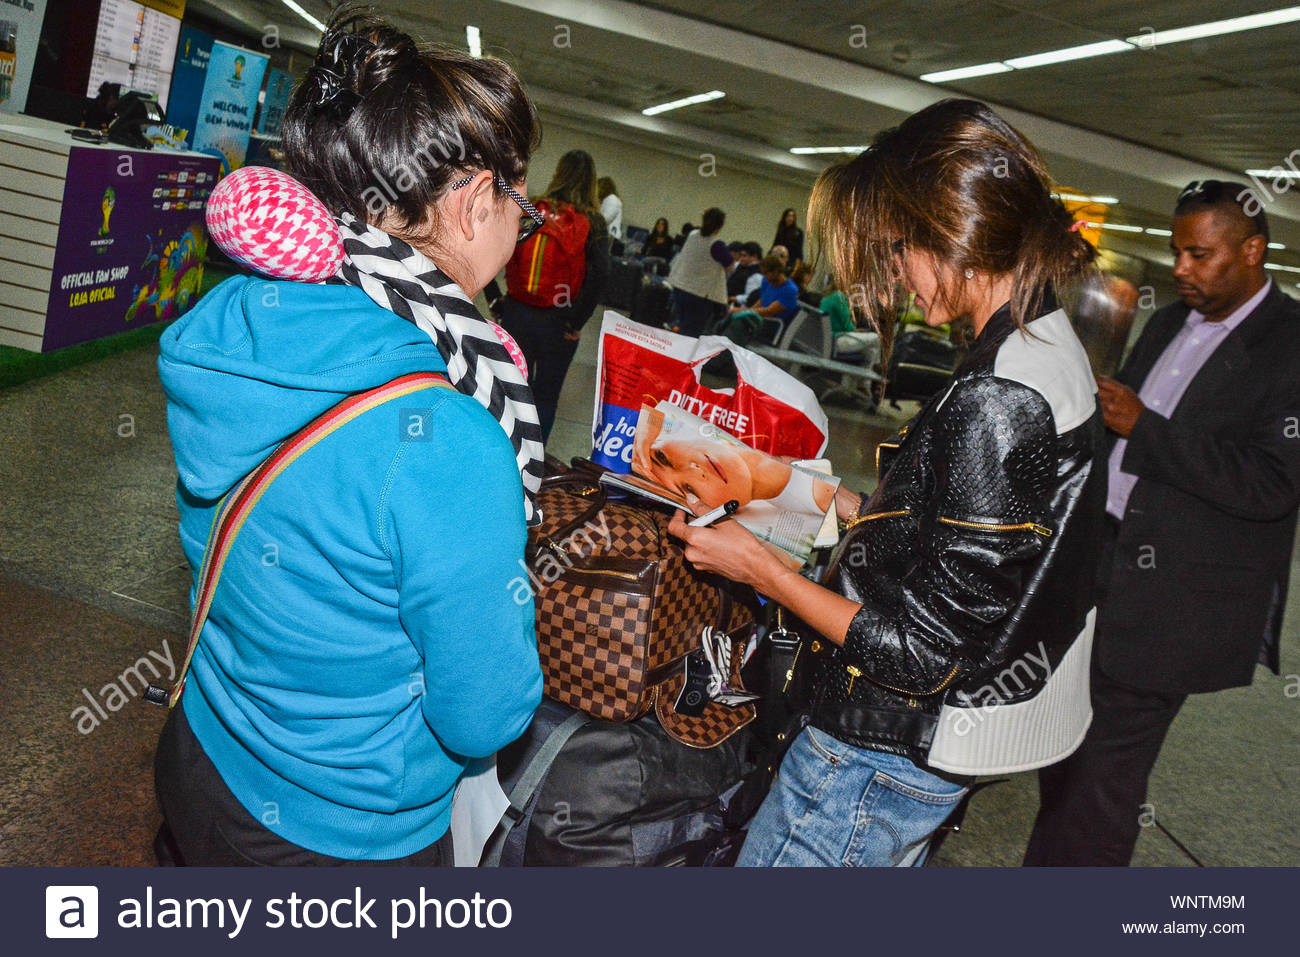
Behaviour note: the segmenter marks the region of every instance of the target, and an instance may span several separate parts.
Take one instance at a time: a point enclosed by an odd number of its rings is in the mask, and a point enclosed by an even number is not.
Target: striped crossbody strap
[[[193,656],[212,604],[214,593],[235,538],[252,509],[274,480],[295,460],[339,428],[380,405],[431,387],[455,389],[441,374],[422,372],[402,376],[376,388],[351,396],[313,420],[279,446],[276,451],[227,494],[219,505],[211,527],[197,581],[187,648],[173,687],[169,690],[151,685],[143,697],[151,703],[172,708],[179,701]]]

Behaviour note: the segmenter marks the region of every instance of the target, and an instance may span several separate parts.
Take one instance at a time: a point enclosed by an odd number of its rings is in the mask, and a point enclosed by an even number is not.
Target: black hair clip
[[[367,57],[375,51],[376,47],[374,43],[362,36],[354,33],[344,33],[336,38],[330,52],[330,62],[328,66],[345,73],[358,65],[358,61]]]
[[[360,102],[360,97],[350,89],[344,77],[330,68],[319,65],[313,68],[313,73],[318,89],[316,105],[319,109],[337,105],[348,112]]]
[[[375,44],[364,37],[354,33],[343,33],[335,39],[329,51],[321,50],[313,67],[319,88],[316,106],[320,108],[335,107],[346,113],[354,109],[361,99],[350,87],[348,76],[356,73],[361,61],[376,50]]]

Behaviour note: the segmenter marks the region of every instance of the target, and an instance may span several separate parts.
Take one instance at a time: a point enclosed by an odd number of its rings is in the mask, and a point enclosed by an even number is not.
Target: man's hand
[[[1112,379],[1097,376],[1101,406],[1106,426],[1124,438],[1128,438],[1136,424],[1139,417],[1146,408],[1134,390]]]

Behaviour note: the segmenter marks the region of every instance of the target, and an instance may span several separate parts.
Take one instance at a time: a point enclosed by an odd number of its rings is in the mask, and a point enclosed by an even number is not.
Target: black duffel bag
[[[633,321],[658,328],[664,327],[672,318],[671,299],[672,288],[664,280],[647,272],[643,277],[634,302],[630,317]]]
[[[625,257],[611,257],[611,271],[606,294],[602,301],[604,306],[629,313],[635,308],[636,299],[642,286],[643,269],[640,262]]]
[[[524,735],[497,755],[499,781],[511,800],[511,808],[484,853],[483,864],[493,866],[722,866],[732,864],[743,842],[745,825],[756,808],[753,785],[756,769],[749,756],[751,735],[745,727],[714,748],[699,749],[680,744],[665,733],[653,714],[625,724],[602,721],[545,699]]]

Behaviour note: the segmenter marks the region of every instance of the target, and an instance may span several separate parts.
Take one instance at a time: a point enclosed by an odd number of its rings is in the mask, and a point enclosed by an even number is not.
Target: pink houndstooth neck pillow
[[[206,211],[206,224],[212,239],[231,259],[270,278],[307,282],[320,282],[336,275],[345,256],[341,236],[333,215],[309,189],[288,174],[267,167],[246,166],[229,173],[209,196]],[[498,324],[488,321],[527,380],[528,366],[519,346]]]
[[[232,172],[222,179],[207,201],[206,224],[213,241],[234,261],[272,278],[318,283],[336,274],[344,256],[342,241],[335,219],[316,196],[296,180],[281,171],[248,165]]]

